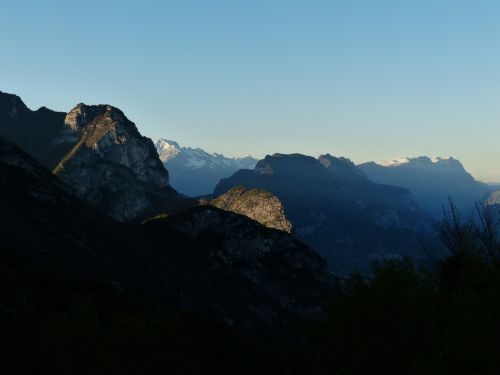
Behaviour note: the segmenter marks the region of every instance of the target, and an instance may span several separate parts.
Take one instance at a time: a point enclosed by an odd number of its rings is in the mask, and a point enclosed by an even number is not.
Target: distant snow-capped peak
[[[232,167],[238,169],[253,169],[257,161],[257,160],[250,156],[236,157],[227,157],[219,153],[209,153],[200,148],[183,147],[174,141],[161,138],[155,144],[157,150],[161,161],[167,164],[175,159],[178,163],[182,158],[182,163],[186,168],[193,169],[197,169],[205,166],[214,168],[221,167]]]
[[[431,156],[433,157],[422,156],[417,157],[404,157],[386,161],[376,162],[376,164],[387,167],[396,167],[407,164],[424,165],[435,164],[443,162],[455,161],[457,160],[449,156],[447,157]]]
[[[174,157],[180,153],[180,149],[181,149],[178,143],[174,141],[165,139],[159,139],[155,144],[155,146],[158,152],[161,161],[164,162]]]

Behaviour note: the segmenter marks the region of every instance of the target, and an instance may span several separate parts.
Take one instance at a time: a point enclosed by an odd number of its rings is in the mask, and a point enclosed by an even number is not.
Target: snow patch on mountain
[[[156,143],[155,146],[158,152],[161,161],[164,162],[176,156],[180,151],[180,147],[178,143],[174,141],[170,140],[163,139],[159,139]]]
[[[376,164],[387,167],[397,167],[405,164],[424,165],[435,164],[443,162],[455,161],[457,160],[450,156],[446,157],[432,156],[433,157],[422,156],[417,157],[404,157],[391,160],[383,161],[379,162],[375,162]]]
[[[251,156],[235,157],[227,157],[219,153],[210,153],[200,148],[183,147],[174,141],[162,138],[158,140],[155,144],[158,154],[165,167],[169,172],[171,185],[181,193],[192,196],[205,195],[212,193],[213,189],[220,179],[228,177],[240,169],[253,169],[258,161]]]
[[[366,175],[371,180],[378,183],[403,187],[410,190],[415,200],[421,207],[433,216],[440,219],[443,212],[443,207],[447,207],[450,197],[461,211],[468,212],[474,207],[475,202],[483,201],[487,193],[493,189],[477,181],[464,167],[460,161],[452,157],[433,157],[421,156],[402,158],[387,162],[379,163],[372,162],[364,163],[358,166]]]
[[[185,167],[192,169],[197,169],[206,166],[214,168],[219,166],[232,167],[239,169],[253,169],[258,161],[251,156],[233,157],[227,157],[219,153],[209,153],[200,148],[182,147],[176,142],[174,141],[161,138],[155,143],[160,159],[163,163],[167,163],[173,159],[182,155]]]

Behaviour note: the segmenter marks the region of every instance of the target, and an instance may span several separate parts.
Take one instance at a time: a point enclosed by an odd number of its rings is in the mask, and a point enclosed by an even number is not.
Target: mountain
[[[286,215],[293,225],[296,235],[318,251],[324,257],[328,260],[332,269],[338,272],[346,271],[355,267],[366,269],[370,262],[381,257],[399,256],[416,250],[417,238],[428,230],[427,217],[412,199],[409,191],[403,188],[375,183],[371,181],[350,160],[322,154],[318,159],[300,154],[273,154],[258,162],[254,170],[240,170],[228,178],[221,180],[214,191],[214,195],[224,194],[237,185],[252,189],[261,189],[271,192],[282,202]]]
[[[73,193],[108,215],[120,221],[136,221],[163,211],[172,212],[193,205],[193,202],[179,194],[170,186],[168,174],[158,157],[153,142],[140,134],[135,125],[118,109],[109,105],[90,105],[79,104],[67,114],[43,109],[32,111],[27,108],[18,96],[0,93],[0,135],[18,144],[26,151],[61,178]]]
[[[292,225],[284,213],[284,209],[281,203],[277,197],[267,191],[256,189],[247,189],[241,186],[236,186],[225,193],[211,200],[204,199],[200,200],[200,204],[206,204],[214,206],[224,210],[243,215],[258,222],[267,227],[277,229],[292,234]]]
[[[482,201],[489,190],[487,186],[477,181],[468,173],[460,162],[453,158],[431,158],[423,156],[412,158],[403,158],[387,162],[380,163],[370,162],[358,166],[372,181],[404,187],[410,190],[415,200],[423,209],[436,218],[440,218],[442,214],[442,209],[448,205],[448,197],[452,198],[460,210],[469,210],[474,206],[475,202]]]
[[[311,298],[311,291],[329,287],[325,262],[312,250],[284,231],[268,228],[249,218],[211,206],[197,206],[163,218],[152,219],[141,225],[134,225],[118,222],[102,214],[71,194],[70,189],[55,176],[13,144],[0,138],[0,249],[11,256],[72,277],[92,280],[127,292],[150,296],[174,303],[183,308],[207,311],[238,324],[249,326],[311,314],[317,314],[320,299]],[[238,301],[234,300],[230,293],[238,293]],[[218,279],[218,275],[225,275],[227,282]],[[259,312],[259,303],[267,305]]]
[[[176,142],[164,139],[159,139],[155,144],[157,150],[161,160],[170,174],[170,182],[173,187],[183,194],[190,196],[200,196],[210,194],[220,179],[231,176],[236,171],[242,169],[253,169],[257,160],[249,156],[237,158],[229,158],[217,153],[209,153],[199,148],[182,147]]]
[[[64,124],[66,113],[62,112],[56,112],[43,107],[35,111],[31,111],[18,96],[11,94],[4,93],[0,91],[0,135],[14,142],[48,168],[52,169],[69,150],[70,146],[65,144],[57,145],[53,145],[52,142],[59,134]]]
[[[294,324],[302,319],[320,317],[324,294],[331,289],[325,261],[311,249],[284,231],[267,228],[252,219],[210,206],[197,206],[166,217],[149,220],[146,224],[134,225],[118,222],[104,215],[70,193],[70,189],[53,174],[13,144],[0,138],[0,274],[1,284],[0,323],[3,341],[9,331],[16,337],[42,328],[48,313],[57,318],[76,296],[88,293],[110,305],[117,299],[137,297],[152,303],[173,306],[183,311],[212,319],[228,327],[265,332]]]

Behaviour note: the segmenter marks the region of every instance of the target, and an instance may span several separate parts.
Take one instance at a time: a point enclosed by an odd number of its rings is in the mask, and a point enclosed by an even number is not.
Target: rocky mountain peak
[[[378,163],[373,162],[361,164],[357,166],[372,180],[377,183],[394,185],[403,187],[409,190],[419,205],[436,218],[440,218],[442,214],[442,209],[447,206],[450,196],[461,210],[470,210],[476,201],[482,201],[488,192],[488,188],[479,183],[466,170],[460,161],[451,157],[436,157],[420,156],[418,157],[406,157]]]
[[[93,107],[88,106],[83,103],[79,103],[71,110],[67,114],[64,122],[66,126],[75,131],[77,131],[89,121],[89,117],[95,117],[99,111],[101,106],[91,106]],[[95,113],[88,113],[93,112]],[[94,111],[91,110],[94,109]]]
[[[180,195],[169,185],[169,174],[159,159],[153,142],[140,134],[133,122],[129,120],[121,110],[108,104],[100,105],[89,105],[80,103],[67,113],[55,112],[43,107],[35,112],[26,107],[20,98],[14,95],[0,93],[0,135],[17,144],[61,179],[75,195],[110,216],[121,221],[141,220],[144,216],[162,212],[173,212],[180,208],[194,203]]]
[[[290,174],[294,175],[298,173],[303,174],[307,174],[324,173],[324,170],[318,160],[313,157],[297,153],[291,154],[282,154],[276,153],[272,155],[266,155],[266,157],[258,162],[255,167],[255,171],[259,174]]]
[[[177,155],[181,152],[181,148],[179,144],[174,141],[161,138],[154,144],[157,150],[161,161],[165,162],[171,159]]]
[[[27,106],[24,103],[19,96],[12,94],[5,93],[0,91],[0,115],[1,113],[3,118],[5,116],[11,119],[13,119],[23,112],[28,110]]]
[[[453,157],[440,157],[436,156],[432,157],[426,156],[418,156],[416,157],[406,157],[375,163],[373,164],[391,168],[397,168],[431,170],[450,173],[467,173],[461,162]]]
[[[340,272],[353,267],[367,267],[366,253],[373,259],[401,248],[399,239],[413,237],[418,230],[426,231],[426,215],[420,211],[407,189],[374,183],[364,176],[350,160],[323,154],[319,159],[301,154],[275,154],[267,156],[257,164],[254,170],[240,170],[228,178],[221,180],[213,192],[223,195],[238,186],[268,191],[277,197],[282,204],[287,217],[293,225],[295,234],[313,247],[330,262],[333,270]],[[408,253],[416,248],[408,247]]]
[[[327,153],[328,154],[323,154],[318,157],[318,159],[322,165],[323,165],[327,168],[328,168],[333,165],[344,165],[354,169],[355,165],[349,158],[332,156],[331,154]]]
[[[277,229],[288,233],[292,233],[292,224],[287,218],[282,204],[276,196],[266,191],[259,189],[248,189],[242,186],[238,186],[231,189],[217,198],[210,200],[201,200],[200,204],[208,204],[224,210],[229,211],[246,216],[256,221],[269,228]]]
[[[173,141],[161,137],[155,144],[159,157],[169,172],[171,185],[181,193],[191,196],[201,196],[211,194],[214,188],[220,179],[228,177],[235,172],[241,169],[253,169],[257,160],[249,156],[241,157],[227,157],[219,153],[210,153],[200,148],[184,147]]]
[[[0,92],[0,135],[20,146],[23,150],[33,156],[40,162],[48,168],[52,168],[59,160],[60,155],[68,151],[63,148],[57,150],[51,147],[51,143],[61,130],[64,122],[65,113],[52,111],[44,107],[39,108],[37,111],[31,111],[20,98],[16,95]]]
[[[210,206],[194,207],[161,219],[157,218],[144,225],[130,225],[109,219],[70,194],[59,179],[13,144],[0,138],[0,248],[3,259],[8,257],[13,261],[1,263],[3,275],[15,269],[14,275],[26,271],[26,280],[39,280],[30,276],[41,276],[53,295],[64,292],[56,286],[81,285],[76,280],[83,281],[82,285],[96,285],[97,290],[115,290],[122,296],[144,296],[146,301],[156,301],[227,324],[249,329],[259,328],[264,330],[281,325],[292,324],[299,319],[320,316],[324,295],[331,288],[325,262],[311,249],[287,233],[266,228],[254,220]],[[21,294],[24,306],[38,306],[40,294],[37,288],[35,293]],[[46,277],[65,278],[72,283],[46,283]],[[5,303],[0,310],[0,316],[5,317]],[[25,316],[12,308],[21,321]],[[36,301],[26,299],[36,295]]]
[[[357,180],[361,181],[366,182],[368,181],[365,175],[350,159],[342,157],[335,157],[329,154],[323,154],[318,157],[318,161],[332,174],[342,181],[347,179],[351,181]]]
[[[154,183],[159,186],[168,186],[168,173],[157,159],[155,150],[151,140],[140,135],[134,123],[128,120],[121,110],[109,105],[87,105],[80,103],[67,114],[64,123],[58,142],[76,142],[73,148],[54,170],[56,174],[60,173],[69,159],[79,152],[89,152],[89,147],[98,158],[116,162],[133,169],[137,174],[140,180]],[[153,177],[152,169],[158,169],[159,174]]]
[[[54,169],[54,173],[75,190],[76,195],[101,208],[117,220],[128,221],[141,215],[154,206],[163,207],[177,195],[169,185],[169,174],[159,159],[153,142],[139,133],[134,123],[129,120],[121,110],[109,105],[87,105],[80,103],[67,114],[61,132],[53,144],[71,144],[72,148],[67,152]],[[161,204],[152,204],[158,200]]]
[[[124,135],[129,132],[136,136],[140,135],[135,126],[135,125],[126,118],[122,111],[109,105],[88,105],[80,103],[65,116],[64,125],[59,138],[54,143],[69,142],[77,142],[81,137],[85,138],[85,142],[89,147],[93,147],[104,136],[111,136],[115,142],[123,143],[126,139]],[[117,133],[122,133],[120,137]]]

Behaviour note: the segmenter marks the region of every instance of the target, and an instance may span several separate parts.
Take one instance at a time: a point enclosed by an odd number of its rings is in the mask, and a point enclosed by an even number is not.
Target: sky
[[[250,154],[259,157],[277,152],[286,153],[298,152],[315,156],[324,153],[348,157],[356,162],[422,155],[454,156],[477,178],[500,183],[500,0],[228,0],[54,1],[0,0],[0,91],[15,93],[33,110],[43,105],[55,110],[68,111],[81,101],[90,104],[107,103],[120,108],[138,127],[141,133],[154,139],[161,137],[178,141],[181,145],[196,147],[233,156]]]

